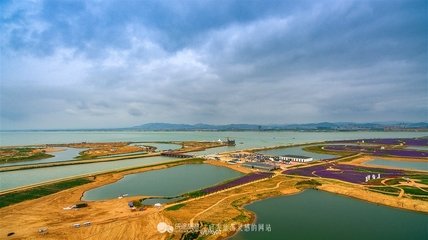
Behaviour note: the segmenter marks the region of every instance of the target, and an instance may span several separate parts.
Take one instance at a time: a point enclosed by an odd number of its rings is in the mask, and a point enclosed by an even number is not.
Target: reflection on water
[[[75,148],[64,148],[64,151],[50,152],[47,154],[54,155],[54,157],[44,159],[34,160],[26,160],[17,162],[13,162],[0,164],[0,167],[11,166],[23,165],[32,164],[48,163],[55,162],[60,162],[64,161],[73,160],[78,156],[81,151],[85,151],[87,149],[83,148],[79,149]]]
[[[68,177],[85,174],[101,172],[130,167],[144,166],[156,163],[168,162],[177,160],[176,158],[162,157],[151,157],[147,158],[138,158],[125,160],[95,163],[61,166],[45,168],[39,168],[5,172],[0,172],[0,190],[4,190],[27,185]]]
[[[205,155],[225,151],[229,151],[252,148],[268,147],[282,145],[304,143],[320,141],[371,138],[391,138],[420,137],[426,134],[422,132],[145,132],[131,131],[127,132],[123,131],[57,131],[15,132],[1,132],[0,145],[4,146],[9,145],[24,145],[50,143],[91,142],[107,142],[120,141],[124,142],[175,141],[214,141],[227,138],[235,139],[238,144],[234,147],[225,147],[209,149],[205,151],[195,153],[195,155]],[[138,166],[160,161],[166,162],[177,160],[164,157],[151,157],[145,158],[122,160],[113,162],[95,163],[82,165],[54,167],[49,169],[45,168],[0,173],[0,190],[3,190],[15,187],[76,175],[92,173],[111,170],[133,166]]]
[[[400,161],[381,159],[376,159],[362,163],[365,165],[377,165],[393,167],[406,169],[421,170],[428,171],[428,162],[416,162],[404,161]]]
[[[228,168],[214,166],[207,164],[188,164],[169,168],[127,175],[122,179],[114,183],[99,187],[86,192],[83,197],[84,200],[94,200],[111,199],[124,194],[129,194],[129,196],[135,196],[139,195],[148,196],[166,196],[171,197],[179,195],[223,182],[230,179],[242,176],[242,174]]]
[[[269,150],[261,151],[258,153],[269,155],[273,155],[277,156],[282,155],[295,155],[311,157],[315,160],[328,159],[337,157],[337,155],[316,153],[303,150],[304,147],[291,147],[287,148],[281,148]]]
[[[256,213],[257,217],[257,224],[269,225],[271,231],[262,230],[250,231],[246,232],[242,231],[231,239],[240,240],[290,239],[297,240],[305,239],[354,240],[375,240],[386,239],[390,240],[415,239],[428,239],[427,222],[428,215],[420,213],[402,210],[373,204],[325,192],[313,190],[307,190],[302,193],[290,196],[285,196],[268,199],[253,203],[245,208]]]

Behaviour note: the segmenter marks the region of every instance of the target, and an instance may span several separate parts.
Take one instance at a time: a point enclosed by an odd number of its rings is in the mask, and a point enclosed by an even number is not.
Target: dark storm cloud
[[[12,1],[2,2],[1,39],[2,48],[1,57],[1,107],[2,128],[73,127],[110,127],[134,125],[151,121],[227,123],[233,122],[274,123],[336,121],[427,121],[428,30],[427,1],[257,1],[189,1],[185,3],[176,1]]]

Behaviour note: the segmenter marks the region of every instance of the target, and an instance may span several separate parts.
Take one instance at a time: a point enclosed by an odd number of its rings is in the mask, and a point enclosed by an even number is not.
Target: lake
[[[5,172],[0,172],[0,189],[1,191],[22,186],[39,183],[69,177],[85,174],[97,173],[130,167],[144,166],[157,163],[169,162],[178,160],[177,158],[161,157],[148,157],[146,158],[140,158],[106,162],[63,166],[39,168]]]
[[[121,195],[126,194],[130,196],[136,196],[140,195],[149,196],[176,196],[210,186],[218,184],[227,180],[239,177],[244,174],[224,167],[215,166],[207,164],[187,164],[169,168],[127,175],[122,179],[114,183],[93,189],[84,193],[83,200],[100,200],[116,198]]]
[[[424,151],[428,151],[428,146],[409,146],[405,148],[408,149],[412,149]]]
[[[420,213],[402,210],[378,205],[321,191],[311,190],[307,190],[303,192],[295,195],[272,198],[250,204],[245,208],[256,213],[257,217],[256,224],[262,224],[266,228],[266,224],[270,224],[271,232],[252,231],[254,232],[240,232],[231,239],[237,240],[245,239],[250,240],[281,239],[304,240],[308,239],[351,240],[375,240],[386,239],[390,240],[415,239],[428,239],[428,215]]]
[[[227,151],[233,151],[242,149],[266,147],[282,145],[297,144],[319,141],[370,138],[388,138],[421,137],[426,135],[426,133],[420,132],[281,132],[166,132],[113,131],[112,131],[0,131],[0,145],[4,146],[13,145],[24,145],[48,143],[95,142],[129,141],[136,142],[179,141],[193,140],[202,141],[215,141],[229,137],[236,140],[236,146],[232,147],[225,147],[209,149],[195,153],[197,155],[204,155]],[[150,157],[148,158],[131,159],[111,162],[95,163],[80,165],[74,165],[13,171],[0,173],[0,190],[4,190],[16,187],[77,175],[108,171],[128,167],[141,166],[157,162],[165,162],[177,160],[164,157]]]
[[[364,165],[377,165],[393,167],[406,169],[415,170],[421,170],[428,171],[428,162],[420,162],[400,161],[391,160],[379,159],[373,159],[373,160],[365,162],[364,161]]]
[[[427,133],[421,132],[365,132],[361,131],[351,132],[307,132],[289,131],[243,132],[224,131],[218,132],[205,131],[183,132],[151,132],[129,131],[0,131],[0,146],[41,144],[56,143],[89,142],[115,142],[119,141],[128,142],[150,142],[173,141],[189,141],[193,140],[200,141],[216,141],[219,139],[225,139],[228,137],[236,140],[236,149],[244,149],[258,147],[266,147],[280,145],[303,143],[332,140],[346,140],[366,138],[395,138],[418,137],[427,136]]]
[[[306,147],[308,146],[303,146],[299,147],[294,147],[282,148],[260,151],[258,153],[269,155],[273,155],[277,156],[284,155],[295,155],[311,157],[315,160],[328,159],[338,157],[338,155],[316,153],[303,150],[302,148]]]
[[[23,165],[30,164],[36,164],[45,163],[58,162],[72,160],[79,156],[79,152],[87,150],[83,148],[82,149],[72,148],[64,148],[64,151],[50,152],[47,154],[54,155],[54,157],[44,159],[34,160],[30,160],[15,162],[6,163],[0,164],[0,167],[11,166]]]

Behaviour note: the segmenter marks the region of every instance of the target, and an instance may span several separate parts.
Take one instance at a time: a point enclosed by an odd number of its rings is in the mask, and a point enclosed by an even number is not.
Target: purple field
[[[370,174],[370,175],[374,174],[377,176],[379,173],[381,178],[388,178],[405,176],[405,171],[388,169],[366,167],[349,165],[341,164],[330,163],[321,165],[311,166],[304,168],[292,169],[284,171],[283,174],[297,175],[313,177],[319,177],[336,179],[348,182],[355,183],[365,183],[365,177]],[[338,171],[326,170],[330,167],[340,170]]]
[[[328,145],[324,146],[324,150],[337,151],[355,152],[355,153],[359,152],[374,155],[382,156],[386,155],[390,156],[407,157],[428,158],[428,152],[411,149],[383,149],[382,150],[380,146],[374,146],[354,145]]]
[[[211,187],[201,190],[204,194],[208,194],[216,192],[230,188],[248,183],[273,176],[273,173],[263,172],[259,172],[261,173],[252,173],[226,183]]]
[[[342,143],[361,143],[363,140],[365,144],[370,144],[391,145],[398,145],[402,144],[410,146],[428,146],[428,138],[388,138],[384,139],[365,139],[351,140],[335,141],[333,142]]]

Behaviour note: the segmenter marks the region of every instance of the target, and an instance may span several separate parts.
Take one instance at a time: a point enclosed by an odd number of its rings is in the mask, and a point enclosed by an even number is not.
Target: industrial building
[[[281,160],[287,162],[291,161],[296,162],[308,162],[313,161],[313,158],[311,157],[295,155],[281,155],[283,156],[279,156],[279,160]]]
[[[247,162],[242,164],[242,166],[249,168],[256,169],[258,169],[266,171],[271,171],[279,168],[275,165],[269,164],[258,162]]]

